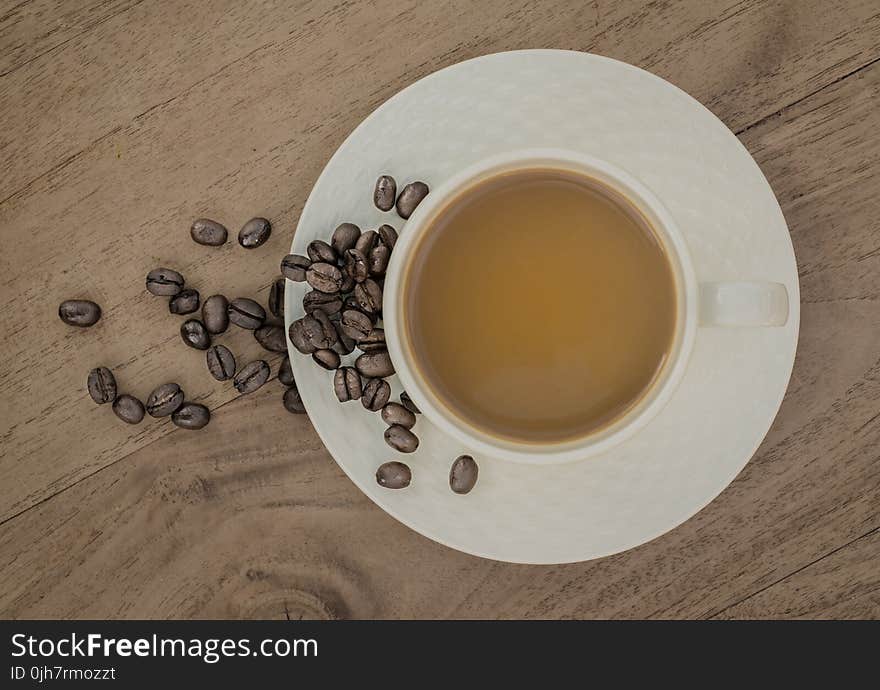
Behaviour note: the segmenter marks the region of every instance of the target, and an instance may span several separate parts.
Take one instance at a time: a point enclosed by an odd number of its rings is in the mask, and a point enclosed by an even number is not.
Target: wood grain
[[[880,85],[880,16],[873,2],[547,3],[241,3],[227,2],[53,3],[30,0],[0,10],[0,213],[3,359],[0,381],[0,615],[12,617],[643,617],[880,616],[876,594],[877,528],[880,524],[880,225],[876,212],[880,151],[876,106]],[[644,547],[592,563],[543,568],[491,563],[453,552],[407,530],[370,503],[337,469],[306,421],[283,412],[277,381],[247,399],[206,376],[202,354],[183,348],[165,300],[145,295],[142,278],[155,264],[173,264],[205,295],[218,291],[264,299],[312,182],[328,156],[362,117],[396,90],[439,67],[486,52],[537,45],[589,49],[647,67],[703,100],[732,127],[757,159],[778,195],[792,232],[801,276],[802,334],[793,379],[778,420],[755,458],[724,494],[688,523]],[[217,409],[209,434],[179,432],[165,420],[128,428],[84,396],[85,373],[97,363],[113,367],[123,389],[143,397],[162,380],[179,380],[190,396]],[[276,227],[272,239],[260,250],[198,248],[187,239],[190,220],[206,213],[235,229],[251,215],[266,215]],[[61,298],[91,296],[104,306],[105,318],[92,330],[71,332],[53,314]],[[245,360],[263,355],[248,333],[223,336]]]

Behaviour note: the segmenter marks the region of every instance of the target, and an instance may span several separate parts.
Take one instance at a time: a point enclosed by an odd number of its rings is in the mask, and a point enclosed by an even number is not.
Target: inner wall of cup
[[[452,425],[466,428],[468,433],[491,445],[516,450],[527,448],[530,453],[557,452],[598,442],[616,433],[636,419],[663,390],[683,348],[689,296],[679,255],[662,221],[652,210],[649,204],[633,191],[621,189],[618,182],[600,178],[600,171],[585,170],[569,161],[541,160],[537,161],[521,161],[514,165],[504,165],[477,173],[452,189],[421,222],[419,233],[409,250],[400,280],[397,313],[401,346],[410,369],[423,395],[429,399],[435,409]],[[441,214],[473,187],[497,177],[522,171],[537,171],[541,170],[560,172],[576,175],[617,202],[635,215],[659,243],[671,268],[676,296],[674,336],[667,356],[652,381],[635,401],[624,411],[605,425],[577,437],[559,442],[528,441],[493,435],[489,430],[473,425],[435,393],[423,374],[418,358],[411,345],[407,295],[412,278],[410,268],[415,263],[413,259],[423,247],[428,233]]]

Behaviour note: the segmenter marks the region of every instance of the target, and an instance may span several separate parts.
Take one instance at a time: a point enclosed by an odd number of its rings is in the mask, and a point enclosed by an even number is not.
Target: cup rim
[[[557,464],[579,460],[599,454],[629,439],[654,418],[670,399],[682,378],[695,341],[697,313],[697,282],[685,240],[671,214],[650,189],[623,169],[593,156],[563,149],[530,148],[513,151],[483,159],[454,174],[427,195],[403,226],[387,269],[383,297],[383,316],[387,345],[399,377],[406,391],[425,416],[445,433],[455,438],[469,450],[498,458],[526,464]],[[440,211],[465,188],[501,173],[544,167],[569,171],[587,176],[621,194],[644,215],[656,232],[672,265],[676,289],[676,330],[669,356],[658,379],[632,408],[604,428],[580,438],[554,443],[529,443],[494,437],[473,426],[439,400],[411,362],[411,350],[404,332],[402,288],[410,258],[422,235]]]

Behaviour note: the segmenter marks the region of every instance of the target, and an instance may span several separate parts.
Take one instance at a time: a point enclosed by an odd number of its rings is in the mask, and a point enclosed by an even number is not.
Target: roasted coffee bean
[[[402,453],[412,453],[418,448],[419,442],[418,437],[410,430],[400,425],[392,425],[385,430],[384,435],[384,439],[388,445]]]
[[[146,289],[152,294],[158,296],[173,296],[179,293],[184,287],[184,278],[180,273],[171,269],[161,267],[152,270],[147,274],[146,281]]]
[[[269,378],[271,372],[268,363],[262,360],[257,360],[247,364],[235,375],[233,383],[237,391],[242,394],[249,394],[259,389]]]
[[[314,240],[307,246],[307,253],[312,262],[321,262],[335,264],[338,258],[334,249],[326,242],[322,240]]]
[[[269,311],[275,316],[279,318],[284,318],[284,312],[285,279],[281,278],[275,281],[270,288],[268,300]]]
[[[299,352],[303,354],[312,354],[317,348],[311,342],[306,332],[303,319],[299,319],[291,323],[288,333],[290,341]]]
[[[236,362],[233,354],[225,345],[214,345],[207,350],[206,355],[206,362],[208,370],[215,379],[219,381],[223,381],[231,379],[235,375]]]
[[[371,315],[379,314],[382,309],[382,289],[375,280],[369,278],[356,286],[354,292],[355,298],[362,311]]]
[[[331,246],[336,253],[339,258],[348,250],[354,247],[361,234],[360,228],[356,225],[352,223],[341,223],[334,231],[331,240]]]
[[[350,310],[359,311],[365,314],[370,318],[372,323],[375,323],[377,319],[376,315],[366,314],[361,307],[353,293],[344,298],[342,309],[343,311]]]
[[[316,290],[312,290],[303,297],[302,304],[306,314],[312,314],[315,310],[320,310],[329,315],[337,314],[341,310],[343,302],[341,297],[337,294],[324,293]]]
[[[306,280],[306,272],[311,263],[311,259],[301,255],[291,254],[284,257],[281,263],[281,273],[287,278],[296,282],[302,282]]]
[[[394,206],[396,194],[396,182],[394,178],[388,175],[382,175],[377,179],[374,190],[374,203],[377,208],[383,211],[390,211]]]
[[[340,284],[339,293],[344,294],[350,293],[352,291],[356,284],[355,280],[344,270],[342,270],[342,283]]]
[[[359,356],[355,362],[355,366],[362,375],[368,378],[384,378],[392,375],[395,370],[389,354],[386,350],[377,350],[379,351],[367,352]]]
[[[379,241],[390,249],[393,249],[398,238],[398,234],[392,226],[387,224],[384,224],[378,228],[377,233],[379,237]]]
[[[378,469],[376,473],[376,479],[378,484],[384,488],[393,489],[402,489],[408,487],[411,482],[412,476],[410,468],[406,464],[396,461],[383,463]]]
[[[390,426],[396,425],[411,429],[416,423],[416,415],[400,404],[395,402],[389,402],[382,408],[381,413],[382,420]]]
[[[242,328],[253,330],[260,327],[264,322],[266,317],[266,313],[262,306],[252,299],[246,298],[235,298],[229,302],[227,311],[230,322]]]
[[[358,250],[366,258],[378,241],[378,234],[373,230],[369,230],[362,233],[355,245],[354,249]]]
[[[289,412],[295,414],[305,414],[306,410],[299,392],[296,386],[292,385],[286,389],[283,395],[283,407]]]
[[[200,305],[200,296],[197,290],[190,288],[185,288],[178,294],[170,298],[169,303],[169,309],[170,313],[179,315],[192,313],[198,310]]]
[[[196,319],[189,319],[182,324],[180,328],[181,337],[184,343],[193,348],[201,350],[207,350],[211,343],[211,337],[204,324],[200,321]]]
[[[280,383],[285,386],[291,386],[295,384],[292,368],[289,356],[285,355],[279,367],[277,378]]]
[[[340,355],[332,349],[321,349],[312,354],[312,357],[316,364],[327,370],[334,370],[338,368],[341,362]]]
[[[342,273],[338,267],[330,263],[316,262],[311,265],[307,272],[307,281],[311,287],[325,293],[335,293],[339,291],[343,283]]]
[[[272,352],[287,352],[287,347],[285,333],[283,326],[277,325],[264,325],[254,330],[254,336],[258,343],[265,349]]]
[[[402,405],[415,414],[420,414],[420,411],[408,394],[405,391],[400,394],[400,400]]]
[[[389,400],[391,392],[390,386],[386,380],[377,378],[367,380],[362,383],[362,392],[361,401],[364,408],[373,411],[378,411],[382,409]]]
[[[122,394],[117,396],[112,406],[113,411],[117,417],[129,424],[138,424],[143,420],[145,412],[143,404],[136,397],[126,394]]]
[[[211,414],[209,409],[205,406],[201,404],[190,402],[184,402],[171,416],[172,423],[181,428],[191,430],[197,430],[203,428],[210,422]]]
[[[343,367],[336,370],[334,377],[334,390],[338,400],[344,402],[360,399],[362,395],[362,381],[360,376],[354,368],[350,367]]]
[[[221,224],[215,221],[204,218],[199,218],[192,223],[191,230],[191,236],[194,241],[202,245],[213,246],[218,246],[222,245],[227,241],[228,233],[227,229]]]
[[[342,322],[341,321],[334,321],[334,326],[337,332],[337,342],[333,345],[332,349],[340,355],[347,355],[354,351],[356,344],[354,340],[346,334],[342,327]]]
[[[349,249],[344,256],[344,268],[346,273],[351,279],[357,283],[363,282],[369,276],[369,263],[367,258],[363,253],[356,249]]]
[[[257,217],[248,221],[241,229],[238,236],[238,241],[241,246],[248,249],[259,247],[267,241],[271,233],[271,224],[266,218]]]
[[[212,334],[219,334],[226,331],[229,324],[228,306],[228,301],[226,297],[220,294],[215,294],[207,298],[202,305],[202,319],[208,332]]]
[[[98,404],[103,404],[112,402],[116,399],[117,387],[115,378],[110,370],[105,367],[98,367],[90,370],[87,380],[87,388],[90,395],[94,402]]]
[[[478,466],[472,457],[468,455],[460,455],[452,464],[449,475],[449,484],[452,491],[458,494],[466,494],[471,491],[477,482],[478,476]]]
[[[369,316],[358,310],[351,309],[342,312],[340,323],[341,330],[356,342],[367,337],[373,331],[373,323]]]
[[[146,400],[145,407],[147,412],[153,417],[164,417],[170,415],[180,407],[184,401],[184,393],[180,386],[176,383],[166,383],[159,386],[150,393]]]
[[[429,189],[425,182],[417,181],[408,184],[403,188],[398,197],[396,203],[397,214],[404,219],[408,219],[422,200],[427,196]]]
[[[65,300],[59,305],[58,314],[61,320],[68,325],[80,327],[89,327],[95,324],[101,318],[102,312],[101,307],[94,302],[86,300]]]
[[[372,250],[368,259],[368,263],[370,275],[375,276],[380,276],[384,275],[389,262],[391,251],[387,245],[379,243]]]
[[[324,312],[320,310],[315,310],[313,314],[304,316],[302,320],[304,334],[308,342],[316,349],[330,349],[338,338],[336,332],[335,327]]]
[[[367,335],[359,340],[357,344],[362,351],[366,353],[386,350],[387,346],[384,329],[380,328],[373,328]]]

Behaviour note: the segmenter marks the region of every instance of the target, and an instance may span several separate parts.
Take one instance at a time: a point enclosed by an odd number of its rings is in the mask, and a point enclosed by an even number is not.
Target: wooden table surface
[[[432,617],[880,617],[880,41],[880,7],[875,0],[658,2],[414,2],[241,2],[237,0],[1,0],[0,5],[0,346],[0,618],[225,617],[311,618]],[[793,378],[778,418],[757,454],[728,489],[692,520],[641,548],[597,561],[554,567],[519,566],[478,559],[433,543],[396,522],[364,497],[333,462],[305,417],[285,413],[277,380],[246,398],[206,375],[203,354],[183,347],[165,301],[145,294],[144,275],[156,265],[173,264],[201,291],[266,298],[306,197],[325,161],[363,117],[401,88],[443,66],[486,53],[529,47],[556,47],[600,53],[652,70],[699,99],[722,119],[756,158],[778,196],[794,240],[802,292],[802,328]],[[194,434],[154,418],[130,428],[86,396],[85,374],[98,363],[113,368],[122,389],[143,398],[156,384],[173,379],[215,412],[208,430]],[[234,242],[212,251],[190,242],[187,227],[199,215],[218,218],[235,231],[249,216],[266,215],[276,228],[267,246],[247,253]],[[57,303],[73,295],[100,302],[105,316],[92,330],[66,328],[56,316]],[[239,330],[223,337],[244,360],[261,352],[249,333]]]

